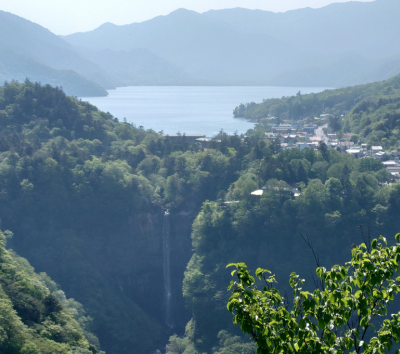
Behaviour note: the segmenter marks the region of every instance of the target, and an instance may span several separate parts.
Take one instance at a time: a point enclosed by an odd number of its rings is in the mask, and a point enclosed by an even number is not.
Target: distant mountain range
[[[62,86],[67,93],[82,96],[107,94],[104,89],[133,85],[258,85],[339,87],[386,79],[400,72],[400,48],[397,37],[400,32],[400,0],[377,0],[373,2],[351,2],[334,4],[318,9],[307,8],[280,13],[256,10],[234,9],[211,11],[201,14],[192,11],[181,9],[145,22],[121,26],[107,23],[92,31],[59,37],[38,25],[6,12],[0,12],[0,79],[5,80],[28,78]]]
[[[71,45],[48,30],[38,25],[12,14],[0,11],[0,80],[22,80],[26,78],[44,83],[49,83],[55,86],[62,86],[67,93],[77,95],[88,93],[95,95],[106,95],[107,93],[104,88],[113,88],[112,83],[105,77],[103,69],[86,60],[76,53]]]

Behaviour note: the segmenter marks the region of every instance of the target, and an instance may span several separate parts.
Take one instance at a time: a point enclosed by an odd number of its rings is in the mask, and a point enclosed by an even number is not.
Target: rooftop
[[[348,153],[351,154],[359,154],[361,151],[361,149],[349,149],[345,151]]]
[[[264,195],[263,194],[264,190],[260,189],[261,190],[258,190],[251,192],[251,195],[260,196]]]
[[[183,133],[185,134],[161,134],[166,137],[168,136],[171,137],[184,137],[182,136],[189,137],[194,137],[203,138],[206,136],[203,134],[187,134]]]
[[[354,142],[340,142],[340,146],[354,146]]]
[[[382,162],[385,166],[395,166],[399,164],[395,161],[391,160]]]

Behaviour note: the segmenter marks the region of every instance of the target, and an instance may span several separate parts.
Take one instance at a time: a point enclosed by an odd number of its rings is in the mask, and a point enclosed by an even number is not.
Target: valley
[[[181,354],[326,353],[385,353],[400,348],[399,256],[400,252],[400,51],[398,45],[400,3],[396,0],[346,1],[325,6],[276,12],[235,8],[200,12],[182,9],[142,22],[117,25],[108,22],[91,31],[59,36],[38,24],[8,12],[0,11],[0,202],[0,354]]]

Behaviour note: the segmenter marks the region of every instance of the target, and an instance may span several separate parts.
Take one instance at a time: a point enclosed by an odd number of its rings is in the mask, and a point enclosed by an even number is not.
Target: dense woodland
[[[314,261],[303,236],[309,240],[325,266],[346,260],[353,243],[359,242],[361,224],[363,233],[391,235],[399,231],[400,184],[389,184],[391,177],[380,162],[369,158],[359,160],[322,145],[317,149],[279,151],[278,144],[261,138],[251,130],[244,139],[221,132],[206,150],[200,145],[187,143],[184,134],[179,142],[173,142],[151,130],[145,130],[123,122],[89,104],[67,96],[61,90],[27,81],[23,84],[9,83],[0,88],[0,215],[3,229],[10,229],[15,234],[8,244],[40,271],[46,271],[67,294],[83,304],[87,314],[93,317],[92,329],[107,353],[150,353],[170,340],[171,347],[182,353],[251,353],[255,346],[235,328],[226,307],[230,274],[225,268],[228,263],[244,261],[253,269],[261,265],[276,273],[278,282],[294,270],[312,282],[309,270],[315,268]],[[154,218],[168,208],[171,214],[184,214],[193,209],[192,255],[184,274],[173,273],[183,294],[189,320],[183,338],[184,325],[171,329],[163,324],[162,267],[159,255],[144,260],[139,257],[148,243],[161,244],[158,229],[154,231],[156,241],[146,237],[140,245],[129,241],[133,227],[136,233],[144,234]],[[378,85],[377,95],[388,83],[394,87],[399,78]],[[262,196],[249,195],[253,191],[264,187]],[[136,227],[132,219],[148,220]],[[175,253],[172,257],[185,259],[188,255]],[[278,283],[283,291],[288,285]],[[391,134],[398,129],[395,122]],[[297,187],[298,197],[292,193]]]
[[[107,353],[129,353],[134,348],[139,352],[146,353],[163,346],[171,331],[164,325],[162,282],[156,280],[162,272],[161,253],[157,251],[161,243],[161,230],[148,231],[163,209],[168,208],[174,213],[190,198],[199,208],[204,199],[215,199],[219,191],[226,189],[237,178],[235,174],[241,170],[241,157],[249,153],[251,148],[241,143],[239,137],[228,138],[232,146],[236,146],[238,153],[224,141],[217,149],[204,150],[199,146],[190,146],[183,137],[179,143],[174,144],[152,131],[145,131],[117,119],[89,104],[66,96],[61,90],[28,82],[24,84],[10,83],[0,88],[0,175],[0,213],[3,226],[16,234],[9,245],[26,258],[40,271],[47,271],[62,287],[66,294],[79,300],[94,319],[93,327]],[[149,259],[137,259],[144,251],[140,246],[132,243],[128,235],[146,234],[153,238],[143,245],[153,242],[155,250]],[[178,278],[182,281],[184,264]],[[137,272],[132,276],[129,267]],[[180,293],[181,283],[176,287]]]
[[[92,354],[99,353],[99,343],[97,337],[88,332],[92,319],[86,316],[81,304],[72,299],[67,299],[63,291],[44,273],[36,274],[26,259],[20,257],[13,252],[5,249],[6,239],[12,237],[12,232],[6,230],[5,234],[0,231],[0,352],[10,354]]]
[[[400,184],[384,185],[390,178],[380,163],[371,159],[356,160],[334,150],[326,153],[309,150],[300,151],[293,149],[272,156],[267,153],[233,183],[226,194],[226,200],[236,200],[240,203],[225,204],[220,201],[206,202],[194,223],[192,238],[195,253],[188,265],[183,285],[183,290],[187,303],[193,310],[193,332],[190,338],[199,352],[211,352],[213,346],[218,353],[218,334],[222,329],[233,333],[232,318],[226,310],[227,295],[226,288],[231,279],[230,274],[224,267],[229,263],[243,260],[252,270],[263,265],[277,275],[278,285],[283,292],[289,284],[280,283],[280,279],[287,279],[289,274],[294,271],[307,279],[309,285],[314,285],[310,273],[315,261],[303,237],[308,238],[319,255],[322,264],[328,267],[336,263],[344,262],[350,253],[352,244],[362,240],[358,225],[363,225],[364,234],[392,234],[399,231]],[[300,187],[301,195],[295,198],[291,196],[289,183],[294,182]],[[260,197],[250,195],[251,191],[266,185],[265,193]]]

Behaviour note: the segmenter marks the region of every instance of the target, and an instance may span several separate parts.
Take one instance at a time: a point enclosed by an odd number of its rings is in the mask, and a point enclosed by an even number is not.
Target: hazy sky
[[[218,9],[238,7],[267,10],[277,12],[306,7],[321,7],[336,2],[346,2],[350,0],[0,0],[0,10],[7,11],[37,23],[49,29],[56,34],[68,34],[81,31],[91,30],[106,22],[110,22],[120,25],[144,21],[159,15],[165,15],[179,8],[184,8],[202,12],[212,9]],[[371,0],[358,0],[362,1],[373,1]]]

